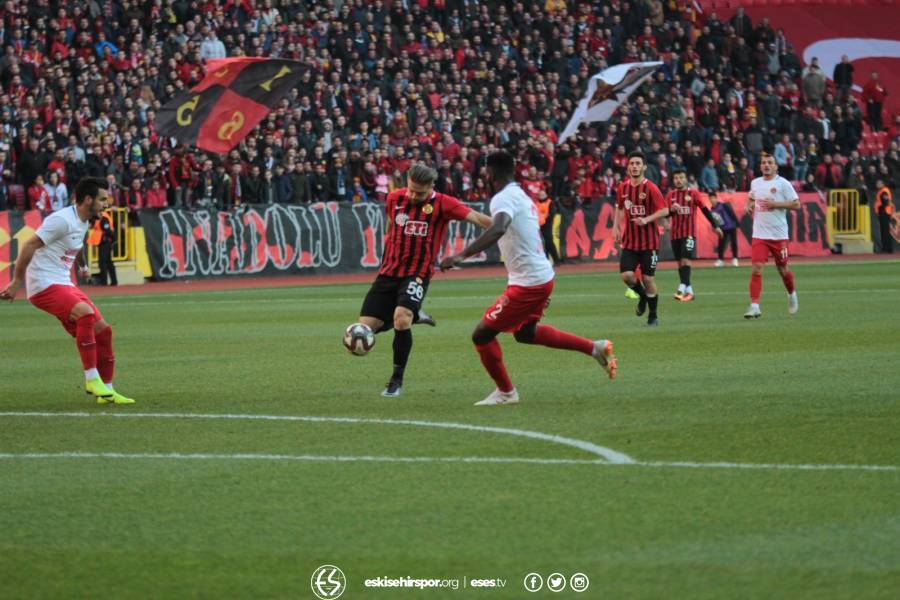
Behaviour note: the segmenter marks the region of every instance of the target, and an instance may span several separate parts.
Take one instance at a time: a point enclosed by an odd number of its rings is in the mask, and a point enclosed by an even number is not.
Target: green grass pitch
[[[773,267],[764,272],[763,319],[744,322],[748,269],[695,269],[696,301],[685,305],[671,299],[678,277],[670,265],[660,272],[660,328],[644,327],[616,274],[560,275],[545,322],[583,335],[613,338],[620,361],[617,381],[609,382],[593,360],[576,353],[517,345],[509,335],[500,337],[509,371],[522,396],[518,407],[472,407],[493,388],[469,340],[471,328],[505,284],[501,279],[433,281],[426,303],[440,326],[414,328],[414,347],[401,399],[379,397],[390,372],[391,334],[381,335],[369,357],[352,357],[340,346],[342,328],[354,321],[367,285],[355,285],[98,298],[97,304],[115,327],[118,389],[139,401],[134,407],[97,408],[81,390],[80,364],[72,343],[54,320],[22,301],[0,308],[3,339],[0,415],[0,598],[314,598],[309,578],[319,565],[336,564],[347,576],[346,598],[898,598],[900,590],[900,263],[798,264],[799,315],[788,316],[784,291]],[[362,581],[379,576],[452,579],[493,578],[506,580],[500,589],[366,590]],[[528,431],[588,442],[629,456],[636,464],[609,465],[584,448],[497,431],[372,422],[400,420]],[[588,575],[588,593],[526,593],[522,580],[530,572]],[[207,414],[348,417],[346,421],[126,417],[94,416],[131,413]],[[881,465],[888,469],[805,468],[801,465]],[[359,457],[417,458],[407,462],[363,460]],[[87,413],[80,417],[15,413]]]

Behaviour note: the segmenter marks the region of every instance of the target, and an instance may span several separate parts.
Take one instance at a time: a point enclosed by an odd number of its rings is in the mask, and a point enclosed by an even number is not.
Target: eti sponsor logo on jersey
[[[632,205],[629,210],[629,214],[632,216],[646,216],[646,207],[642,205]]]
[[[310,582],[311,588],[315,596],[321,600],[333,600],[339,598],[344,592],[346,588],[346,578],[343,572],[338,567],[331,565],[323,565],[316,569],[311,577]]]
[[[406,221],[404,231],[405,235],[423,237],[427,236],[428,230],[428,223],[423,221]]]

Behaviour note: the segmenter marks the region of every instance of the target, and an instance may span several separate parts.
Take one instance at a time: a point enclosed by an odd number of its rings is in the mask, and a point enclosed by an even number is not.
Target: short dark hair
[[[81,204],[87,197],[96,198],[100,189],[106,190],[110,189],[108,183],[105,179],[96,177],[86,177],[81,179],[75,187],[74,194],[76,204]]]
[[[496,176],[500,178],[513,178],[515,174],[515,161],[512,155],[505,151],[501,150],[492,153],[487,157],[486,166],[492,169]]]
[[[436,170],[423,164],[413,164],[407,172],[407,176],[411,181],[421,185],[432,185],[437,181],[438,177]]]
[[[673,178],[676,174],[685,174],[686,176],[686,172],[685,168],[679,167],[675,169],[674,169],[672,173]]]
[[[644,155],[643,152],[639,151],[640,150],[636,150],[629,153],[628,156],[629,161],[634,158],[639,158],[642,162],[646,163],[646,160]]]

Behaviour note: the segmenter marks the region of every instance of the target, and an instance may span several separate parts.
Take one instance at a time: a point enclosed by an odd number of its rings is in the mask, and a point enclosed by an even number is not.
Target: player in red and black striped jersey
[[[420,322],[421,308],[441,245],[445,242],[448,223],[453,220],[464,220],[488,229],[492,223],[490,217],[469,208],[453,197],[434,192],[433,187],[437,177],[435,169],[422,165],[413,165],[407,173],[407,187],[396,190],[388,196],[386,204],[386,226],[383,257],[379,272],[362,305],[359,321],[377,332],[394,329],[393,354],[393,373],[382,395],[388,397],[400,396],[404,373],[412,347],[411,325],[415,322]]]
[[[655,270],[658,258],[659,232],[656,221],[668,215],[668,208],[658,187],[644,177],[646,166],[643,153],[636,151],[629,154],[627,169],[628,178],[617,187],[614,226],[614,237],[616,244],[621,243],[620,272],[623,282],[639,296],[636,314],[642,317],[649,305],[648,326],[658,326],[657,309],[658,299],[655,281]],[[635,270],[640,264],[642,281],[637,278]],[[624,234],[622,228],[624,218]]]
[[[696,241],[696,214],[699,209],[721,239],[723,232],[716,223],[710,210],[703,203],[698,190],[687,188],[687,177],[684,169],[675,169],[673,173],[673,187],[666,196],[666,203],[669,209],[671,246],[678,265],[680,284],[674,296],[676,300],[688,302],[694,299],[691,283],[691,260],[694,256]]]

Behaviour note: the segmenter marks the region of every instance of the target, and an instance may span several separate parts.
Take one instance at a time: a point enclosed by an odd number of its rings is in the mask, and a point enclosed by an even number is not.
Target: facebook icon
[[[529,573],[524,580],[524,586],[527,592],[536,592],[542,589],[544,582],[543,578],[540,574],[536,573]]]

